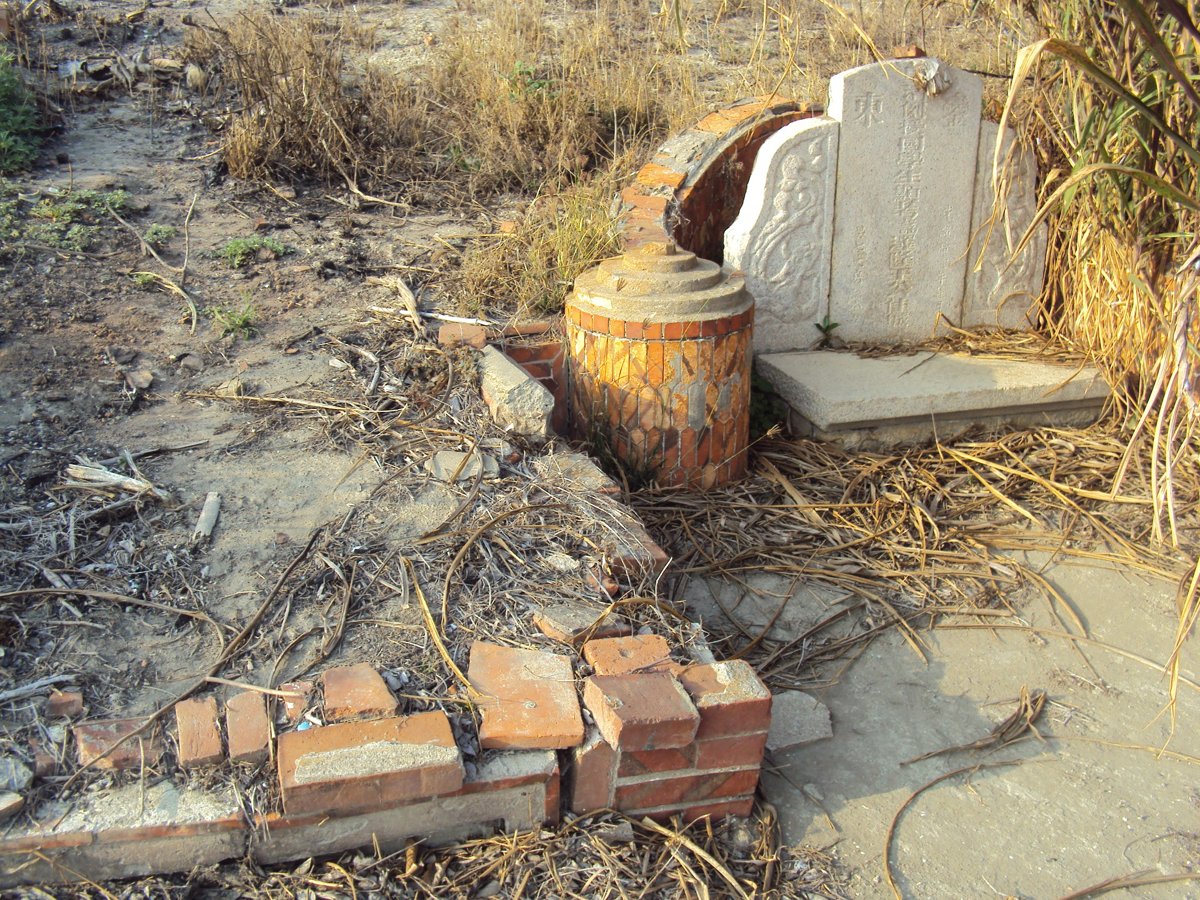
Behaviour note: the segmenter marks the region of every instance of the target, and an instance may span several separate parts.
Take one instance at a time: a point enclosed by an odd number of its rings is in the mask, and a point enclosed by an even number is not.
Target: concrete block
[[[782,751],[832,737],[833,733],[829,709],[815,697],[800,691],[785,691],[774,695],[772,719],[765,746],[772,751]]]
[[[1067,416],[1096,417],[1111,392],[1097,370],[1028,361],[985,359],[949,354],[925,354],[864,359],[850,353],[818,351],[805,353],[770,354],[758,357],[759,369],[796,413],[825,435],[831,436],[868,429],[901,428],[911,432],[910,439],[932,436],[950,437],[954,429],[996,422],[1058,422]]]
[[[494,421],[502,427],[532,440],[546,441],[552,433],[550,421],[555,402],[553,394],[519,365],[494,347],[487,346],[480,355],[481,392]]]
[[[565,643],[571,643],[589,631],[597,637],[611,637],[629,633],[631,628],[601,606],[596,606],[573,600],[568,600],[537,606],[534,615],[534,624],[543,634]]]
[[[270,864],[322,854],[337,853],[360,847],[371,848],[377,846],[384,854],[403,850],[410,838],[422,838],[425,845],[445,844],[488,834],[499,828],[509,832],[539,828],[545,816],[546,786],[537,782],[495,791],[459,794],[387,809],[336,818],[318,814],[306,817],[267,817],[267,829],[256,831],[252,839],[251,854],[260,864]]]
[[[233,792],[222,789],[181,788],[169,782],[146,785],[136,782],[118,788],[79,796],[68,809],[38,817],[54,823],[51,828],[9,832],[0,843],[0,888],[9,889],[24,884],[72,882],[87,879],[95,882],[181,871],[243,855],[246,846],[245,823]]]
[[[474,482],[478,477],[495,478],[499,476],[499,465],[494,457],[476,452],[465,452],[446,450],[437,453],[424,463],[424,467],[433,477],[445,482],[453,480]]]

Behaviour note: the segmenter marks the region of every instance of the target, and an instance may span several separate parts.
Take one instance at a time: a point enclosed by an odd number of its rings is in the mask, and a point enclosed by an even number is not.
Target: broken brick
[[[629,633],[631,629],[604,608],[574,601],[563,601],[539,607],[534,616],[534,623],[546,636],[569,644],[588,632],[597,637],[610,637]]]
[[[630,673],[656,671],[670,671],[672,667],[668,643],[661,635],[648,634],[598,639],[586,642],[583,647],[583,656],[597,675],[618,675]]]
[[[691,665],[682,671],[677,677],[700,712],[701,721],[696,738],[703,741],[710,738],[765,732],[769,729],[771,712],[771,696],[750,665],[743,660],[732,660],[715,663]]]
[[[30,752],[33,759],[33,772],[35,777],[42,778],[56,773],[58,768],[58,757],[39,739],[35,738],[30,740]]]
[[[608,676],[600,675],[589,677],[585,683],[584,700],[605,740],[623,751],[640,751],[683,747],[694,740],[699,722],[697,710],[675,677],[665,672]]]
[[[584,727],[574,682],[573,668],[569,657],[540,651],[511,648],[476,640],[471,647],[468,675],[471,686],[483,696],[477,701],[482,714],[480,742],[485,749],[566,749],[577,745],[583,740]]]
[[[231,761],[257,764],[267,759],[270,751],[271,725],[267,712],[265,696],[261,693],[247,690],[236,694],[227,701],[225,711],[228,752]]]
[[[121,769],[138,768],[144,763],[148,766],[156,764],[162,756],[163,748],[157,733],[152,730],[147,734],[136,733],[147,723],[145,718],[127,719],[95,720],[78,724],[72,730],[76,743],[80,765],[92,764],[103,769]],[[112,745],[120,742],[108,756],[100,757]]]
[[[331,668],[324,673],[323,680],[326,719],[336,721],[394,716],[398,709],[398,703],[380,674],[370,665],[363,663],[355,665]]]
[[[301,719],[315,689],[314,683],[310,681],[299,681],[281,684],[278,689],[286,696],[281,697],[281,704],[285,718],[288,723],[294,724]]]
[[[446,714],[436,711],[407,716],[333,725],[285,733],[277,741],[278,770],[284,809],[288,815],[326,813],[333,815],[382,808],[455,792],[463,787],[463,766]]]
[[[70,718],[81,714],[83,710],[83,698],[81,692],[52,690],[48,698],[45,711],[47,716],[53,718]]]
[[[176,704],[175,713],[178,738],[178,763],[185,768],[193,768],[214,765],[224,760],[216,697],[209,696],[202,698],[188,698]]]
[[[572,750],[570,776],[570,809],[577,814],[582,815],[599,810],[611,808],[613,804],[618,756],[617,750],[604,740],[597,730],[592,729],[584,743]]]
[[[478,325],[463,323],[445,323],[438,328],[438,343],[444,347],[451,347],[461,345],[467,345],[481,350],[487,343],[487,334],[484,328]]]

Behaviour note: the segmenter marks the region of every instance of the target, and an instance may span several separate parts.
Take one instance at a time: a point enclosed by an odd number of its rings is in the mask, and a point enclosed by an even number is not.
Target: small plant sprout
[[[150,225],[143,236],[145,243],[153,248],[158,249],[174,238],[177,232],[175,228],[172,226],[155,223]]]
[[[217,251],[216,256],[224,260],[231,268],[238,269],[246,267],[262,250],[277,259],[294,252],[292,248],[273,238],[259,235],[255,235],[247,238],[235,238],[230,240]]]
[[[827,313],[823,318],[821,322],[814,323],[814,327],[818,329],[822,336],[818,343],[818,348],[825,348],[831,345],[834,339],[834,331],[839,327],[840,323],[833,321]]]
[[[221,329],[221,337],[232,335],[236,337],[249,338],[257,332],[257,310],[249,299],[243,296],[244,302],[240,309],[227,306],[211,306],[206,309],[206,313]]]

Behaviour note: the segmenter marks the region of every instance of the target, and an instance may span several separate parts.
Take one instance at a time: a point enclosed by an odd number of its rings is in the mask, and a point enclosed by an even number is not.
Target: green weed
[[[257,331],[258,312],[250,300],[246,299],[240,309],[226,306],[210,306],[204,312],[220,327],[222,336],[232,335],[244,338],[248,338],[254,335]]]
[[[235,238],[230,240],[216,252],[216,256],[224,260],[231,268],[238,269],[246,267],[262,250],[277,259],[294,252],[292,248],[273,238],[259,235],[255,235],[247,238]]]
[[[0,175],[8,175],[29,167],[36,158],[40,142],[38,114],[30,94],[13,67],[13,57],[0,51]]]
[[[150,246],[156,249],[160,248],[176,236],[177,230],[172,226],[155,223],[149,226],[143,236],[143,240]]]
[[[122,190],[103,192],[89,190],[54,192],[34,201],[22,196],[14,185],[4,182],[0,187],[0,235],[10,247],[18,247],[22,241],[53,248],[81,252],[92,248],[110,209],[121,210],[129,207],[130,195]]]

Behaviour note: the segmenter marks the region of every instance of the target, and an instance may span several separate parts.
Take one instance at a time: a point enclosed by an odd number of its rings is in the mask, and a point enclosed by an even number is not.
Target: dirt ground
[[[69,188],[129,192],[128,220],[141,231],[156,222],[179,230],[164,257],[175,267],[186,261],[197,321],[179,296],[137,287],[129,273],[156,268],[124,227],[106,219],[99,244],[85,252],[44,249],[0,261],[0,463],[4,467],[5,586],[55,587],[54,577],[95,577],[105,588],[211,617],[224,640],[247,618],[318,527],[339,538],[323,578],[311,575],[309,602],[289,625],[296,657],[328,637],[330,609],[349,561],[394,548],[456,516],[466,492],[412,476],[435,449],[462,448],[464,427],[385,451],[359,441],[353,414],[237,401],[235,391],[345,405],[372,377],[361,351],[387,356],[398,394],[417,404],[427,364],[396,348],[412,335],[403,319],[370,310],[397,306],[396,292],[369,279],[401,275],[430,309],[440,300],[430,276],[474,234],[489,233],[515,200],[503,197],[488,208],[361,208],[343,191],[279,185],[274,192],[221,177],[215,137],[175,94],[137,90],[71,99],[64,123],[33,172],[12,180],[24,196]],[[876,640],[840,678],[813,692],[831,707],[834,738],[778,755],[764,795],[778,810],[786,841],[830,853],[854,897],[888,896],[881,863],[888,824],[912,793],[945,771],[979,765],[917,796],[897,824],[890,857],[898,886],[907,897],[1052,896],[1122,874],[1200,872],[1200,795],[1195,787],[1197,758],[1155,754],[1159,748],[1193,755],[1200,746],[1200,709],[1193,666],[1180,688],[1177,730],[1170,736],[1161,671],[1097,643],[1079,648],[1054,636],[947,628],[925,633],[927,664],[895,633]],[[64,601],[39,611],[32,641],[19,611],[4,615],[0,682],[22,683],[71,665],[95,714],[149,713],[187,684],[216,656],[212,627],[163,613],[94,603],[81,612]],[[1095,639],[1161,664],[1171,649],[1174,585],[1122,573],[1055,565],[1049,575],[1081,611]],[[66,466],[82,456],[120,468],[124,450],[167,500],[123,507],[79,520],[79,539],[97,553],[65,565],[65,548],[16,525],[23,515],[49,517],[75,497],[61,487]],[[352,633],[327,659],[366,654],[402,681],[420,677],[409,656],[429,657],[411,604],[393,599],[352,613]],[[363,3],[364,18],[381,29],[376,61],[412,66],[457,3],[427,0],[402,4]],[[979,740],[1013,709],[1021,687],[1047,691],[1042,737],[983,754],[960,752],[902,766],[918,754]],[[183,15],[224,14],[234,3],[157,2],[120,48],[177,43]],[[293,251],[234,271],[213,254],[232,237],[274,237]],[[51,58],[61,61],[112,47],[67,23],[43,27]],[[442,412],[498,441],[480,422],[472,383],[446,385]],[[521,586],[555,579],[551,568],[506,563],[497,603],[520,600]],[[829,606],[829,596],[798,595],[775,627],[798,632]],[[222,495],[221,519],[211,544],[193,544],[191,532],[208,492]],[[242,309],[254,309],[254,334],[227,333],[205,308]],[[1058,626],[1031,597],[1013,597],[1023,623],[1052,630]],[[1194,882],[1137,887],[1128,896],[1200,896]],[[584,552],[567,531],[550,534],[537,552]],[[264,649],[241,660],[247,678],[267,675],[274,654]],[[143,4],[96,1],[88,13],[117,20]],[[535,476],[517,462],[508,498],[528,489]],[[532,538],[507,550],[533,554]],[[438,357],[428,371],[442,377],[446,362]]]

